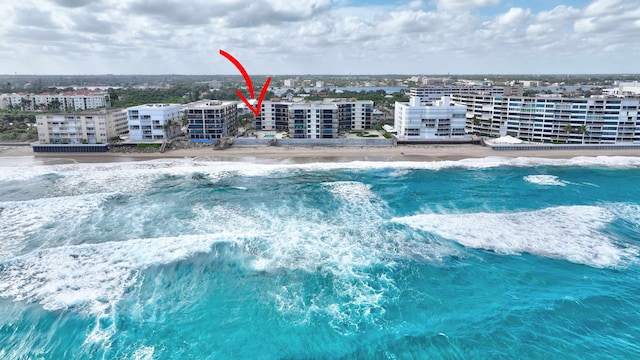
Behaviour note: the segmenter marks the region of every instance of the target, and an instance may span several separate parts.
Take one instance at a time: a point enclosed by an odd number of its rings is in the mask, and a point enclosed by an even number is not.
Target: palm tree
[[[581,125],[578,131],[582,136],[582,142],[584,145],[585,139],[585,135],[588,133],[586,125]]]
[[[163,125],[163,129],[165,133],[165,138],[168,139],[173,138],[175,135],[175,127],[179,124],[172,120],[169,120]]]

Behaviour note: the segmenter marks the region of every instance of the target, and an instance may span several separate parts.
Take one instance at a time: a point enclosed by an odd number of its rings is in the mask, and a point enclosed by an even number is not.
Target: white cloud
[[[469,10],[475,8],[481,7],[494,6],[500,3],[500,0],[436,0],[435,2],[437,9],[448,10]]]
[[[530,15],[530,9],[514,8],[510,8],[508,12],[507,12],[496,17],[496,23],[502,26],[517,26],[521,25],[528,19]]]
[[[524,0],[505,2],[497,0],[408,0],[390,5],[359,5],[353,0],[315,0],[305,1],[275,0],[215,0],[102,0],[93,2],[80,0],[22,0],[9,2],[0,12],[0,52],[3,56],[2,72],[37,73],[88,73],[97,72],[120,73],[234,73],[235,69],[216,52],[222,48],[233,54],[253,73],[459,73],[612,72],[622,71],[614,62],[640,56],[640,5],[637,1],[595,0],[580,8],[556,3],[545,9]],[[638,73],[637,65],[627,65],[631,69]]]
[[[551,10],[547,11],[542,11],[538,13],[535,17],[537,22],[555,22],[562,21],[573,20],[580,16],[580,10],[574,8],[569,6],[560,5]]]
[[[422,0],[412,0],[407,6],[409,9],[414,10],[419,10],[423,8],[424,6],[424,4]]]
[[[595,0],[588,5],[585,9],[585,16],[598,16],[605,15],[613,13],[618,13],[638,8],[638,4],[634,1],[624,0]]]

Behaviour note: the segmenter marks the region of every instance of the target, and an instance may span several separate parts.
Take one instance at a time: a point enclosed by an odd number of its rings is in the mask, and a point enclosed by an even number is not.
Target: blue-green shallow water
[[[4,166],[0,176],[0,359],[190,359],[341,359],[562,358],[623,359],[640,357],[640,181],[640,158],[602,158],[563,160],[494,158],[436,163],[257,164],[210,162],[203,160],[164,160],[134,163]]]

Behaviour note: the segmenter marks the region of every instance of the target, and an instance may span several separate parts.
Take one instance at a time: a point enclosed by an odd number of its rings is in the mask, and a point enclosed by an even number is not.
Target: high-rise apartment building
[[[302,139],[316,139],[337,138],[339,131],[339,113],[338,108],[335,104],[316,102],[298,102],[289,106],[289,132],[291,138]]]
[[[188,132],[190,140],[196,142],[205,142],[214,141],[223,137],[236,135],[238,126],[237,103],[233,101],[203,100],[185,105],[185,113],[188,118]]]
[[[565,98],[557,96],[523,97],[508,97],[470,94],[452,96],[455,103],[467,106],[468,111],[466,128],[467,132],[485,136],[499,137],[509,135],[527,141],[554,143],[601,144],[628,143],[640,143],[640,98],[593,97],[589,98]]]
[[[261,106],[260,114],[256,117],[255,124],[256,129],[261,130],[290,131],[297,129],[291,127],[291,112],[294,108],[299,111],[303,108],[307,110],[331,109],[336,111],[335,119],[337,131],[363,130],[371,128],[372,124],[373,105],[373,101],[367,100],[343,99],[326,99],[323,101],[300,101],[296,102],[288,101],[264,101]],[[315,113],[309,112],[310,117]]]
[[[158,141],[171,138],[179,134],[180,130],[182,115],[181,106],[177,104],[147,104],[145,105],[131,107],[126,109],[129,128],[129,137],[131,141]]]
[[[339,129],[342,131],[370,129],[372,126],[372,117],[374,105],[373,101],[369,100],[341,99],[329,99],[324,102],[335,103],[339,110]]]
[[[255,129],[260,130],[289,131],[289,108],[294,102],[282,101],[263,101],[261,105],[260,114],[255,119]]]

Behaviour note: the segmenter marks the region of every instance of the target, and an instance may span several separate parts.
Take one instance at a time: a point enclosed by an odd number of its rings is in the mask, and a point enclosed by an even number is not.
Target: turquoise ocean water
[[[594,359],[640,359],[640,158],[600,157],[565,160],[494,158],[437,162],[367,162],[299,164],[162,160],[101,164],[40,164],[16,158],[0,167],[0,359]]]

